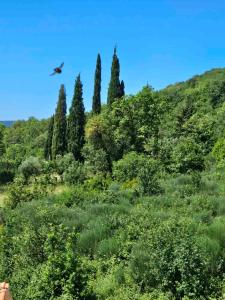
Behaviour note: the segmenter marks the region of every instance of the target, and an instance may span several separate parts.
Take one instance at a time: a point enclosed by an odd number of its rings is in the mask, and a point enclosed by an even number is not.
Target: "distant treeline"
[[[0,121],[0,123],[7,127],[11,127],[15,121]]]

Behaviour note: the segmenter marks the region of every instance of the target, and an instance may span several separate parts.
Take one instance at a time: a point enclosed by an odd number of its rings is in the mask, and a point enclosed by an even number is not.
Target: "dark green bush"
[[[16,171],[16,169],[15,162],[7,159],[1,159],[0,162],[0,184],[5,184],[10,182],[13,181]]]

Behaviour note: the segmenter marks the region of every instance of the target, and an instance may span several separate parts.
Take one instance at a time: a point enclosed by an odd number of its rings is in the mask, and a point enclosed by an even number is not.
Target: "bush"
[[[14,181],[9,187],[8,191],[9,196],[5,204],[9,207],[14,208],[20,203],[25,202],[29,202],[35,199],[39,199],[42,198],[47,195],[48,191],[47,186],[45,180],[42,184],[41,180],[40,182],[33,182],[35,183],[29,185],[25,184],[24,179],[20,177],[19,177],[14,180]]]
[[[0,184],[5,184],[9,182],[13,181],[13,179],[15,175],[16,167],[14,161],[9,160],[5,159],[1,159],[0,162]]]
[[[84,266],[77,252],[77,235],[75,231],[62,225],[55,225],[48,223],[48,217],[45,221],[42,217],[42,222],[34,226],[31,221],[29,224],[24,223],[22,227],[16,228],[19,240],[15,240],[7,241],[8,234],[10,234],[10,230],[8,227],[3,238],[5,249],[9,246],[10,248],[9,252],[0,253],[2,255],[8,255],[4,257],[11,266],[10,270],[7,270],[7,264],[4,264],[5,272],[4,276],[10,276],[10,280],[14,297],[19,300],[25,299],[29,300],[42,299],[84,299],[81,295],[85,296],[86,283],[88,276],[88,271]]]
[[[59,175],[61,175],[73,164],[75,160],[74,161],[74,157],[72,153],[69,153],[63,156],[59,155],[56,156],[56,160],[55,162],[56,166],[56,170]]]
[[[174,181],[170,183],[171,185],[170,189],[171,187],[173,193],[176,192],[181,198],[185,198],[186,196],[190,196],[201,191],[205,188],[205,185],[203,181],[202,180],[201,173],[195,172],[191,172],[187,174],[182,174],[178,177],[173,180]]]
[[[84,188],[86,188],[91,191],[92,190],[100,191],[105,190],[107,189],[111,182],[112,181],[110,177],[106,177],[100,173],[101,174],[96,174],[96,175],[92,177],[87,179],[84,183]]]
[[[27,182],[30,177],[33,176],[40,174],[41,170],[41,163],[39,159],[35,157],[31,157],[22,162],[22,163],[19,167],[19,173],[24,177],[26,182]]]
[[[181,137],[183,138],[179,139],[177,144],[174,148],[172,154],[172,158],[173,164],[175,171],[182,173],[185,173],[189,171],[202,171],[204,168],[204,156],[200,145],[198,144],[191,138]]]
[[[157,193],[162,190],[159,185],[158,180],[159,175],[158,174],[160,169],[160,165],[158,161],[150,157],[148,157],[142,154],[138,154],[135,152],[131,152],[127,154],[122,159],[114,163],[113,168],[113,174],[114,178],[120,182],[125,183],[131,182],[135,183],[135,178],[139,183],[138,188],[141,193],[150,195]],[[133,185],[136,186],[136,184]]]
[[[78,184],[82,184],[84,181],[86,177],[86,176],[83,164],[77,161],[73,161],[64,172],[63,175],[63,179],[65,182],[66,183],[72,185]]]
[[[83,154],[85,159],[85,163],[91,173],[94,175],[97,173],[101,173],[105,174],[110,170],[110,166],[107,153],[106,152],[106,151],[100,148],[101,149],[96,149],[93,145],[86,143],[83,150]]]
[[[197,240],[197,233],[195,227],[188,221],[177,222],[172,219],[163,223],[147,232],[133,250],[132,254],[131,269],[134,279],[137,283],[141,284],[144,291],[149,291],[153,289],[161,290],[167,292],[171,292],[176,299],[182,299],[186,296],[192,299],[206,299],[211,293],[218,292],[217,296],[220,296],[218,283],[220,282],[220,261],[219,257],[214,267],[214,272],[211,272],[211,260],[210,253],[206,251],[199,244]]]

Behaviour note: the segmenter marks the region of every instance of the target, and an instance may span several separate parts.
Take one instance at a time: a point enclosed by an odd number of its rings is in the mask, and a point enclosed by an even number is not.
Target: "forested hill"
[[[0,121],[0,124],[1,122],[4,126],[8,127],[12,126],[15,121]]]
[[[195,76],[187,81],[174,84],[158,92],[159,98],[162,102],[163,109],[160,135],[162,138],[162,143],[169,139],[171,143],[175,143],[179,148],[184,140],[189,140],[189,144],[193,142],[200,147],[203,155],[205,156],[209,154],[214,150],[214,155],[217,148],[218,144],[223,143],[223,139],[225,135],[225,123],[224,119],[225,109],[225,69],[220,68],[205,72],[204,74]]]
[[[0,255],[1,261],[0,278],[9,280],[14,300],[60,299],[103,300],[224,300],[225,278],[225,112],[225,69],[214,69],[183,82],[177,83],[157,91],[147,84],[136,95],[125,95],[125,83],[119,79],[119,60],[114,49],[107,104],[101,105],[101,59],[99,54],[96,66],[92,112],[85,113],[83,102],[83,88],[81,75],[76,78],[71,106],[67,111],[65,85],[60,85],[58,101],[51,117],[45,120],[30,119],[16,122],[10,127],[0,126],[0,213]]]
[[[192,77],[192,78],[185,81],[172,84],[166,87],[165,90],[174,89],[178,88],[179,89],[185,89],[197,87],[199,88],[202,87],[210,81],[217,81],[224,80],[225,72],[225,68],[214,68],[214,69],[207,71],[204,73],[200,75],[196,75]]]

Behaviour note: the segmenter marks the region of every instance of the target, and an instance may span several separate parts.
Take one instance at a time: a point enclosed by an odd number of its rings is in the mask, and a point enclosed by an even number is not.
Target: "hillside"
[[[163,99],[164,112],[161,131],[162,135],[162,139],[173,139],[174,136],[182,140],[188,138],[196,143],[200,146],[203,154],[207,155],[212,151],[214,146],[217,147],[215,143],[219,143],[224,139],[225,133],[224,113],[225,109],[225,69],[215,69],[205,72],[204,74],[196,76],[187,81],[171,85],[165,89],[159,92],[159,96]]]
[[[186,81],[173,84],[169,85],[166,89],[166,90],[171,89],[184,89],[194,87],[200,87],[205,85],[203,84],[207,84],[210,81],[217,81],[224,80],[225,72],[225,68],[214,68],[214,69],[207,71],[202,74],[198,75],[196,75]]]
[[[40,121],[34,118],[16,122],[9,128],[2,129],[0,133],[0,195],[3,207],[0,211],[0,255],[2,262],[0,277],[10,280],[15,300],[57,299],[124,300],[224,300],[225,252],[225,172],[225,69],[214,69],[184,82],[177,83],[157,92],[147,85],[136,95],[117,98],[109,105],[101,106],[101,113],[86,113],[84,122],[82,101],[76,108],[77,118],[65,114],[66,96],[61,85],[55,118]],[[72,144],[65,130],[73,131],[68,125],[71,119],[77,125]],[[75,92],[76,96],[83,89],[78,77],[78,88]],[[65,148],[65,142],[71,147]]]

